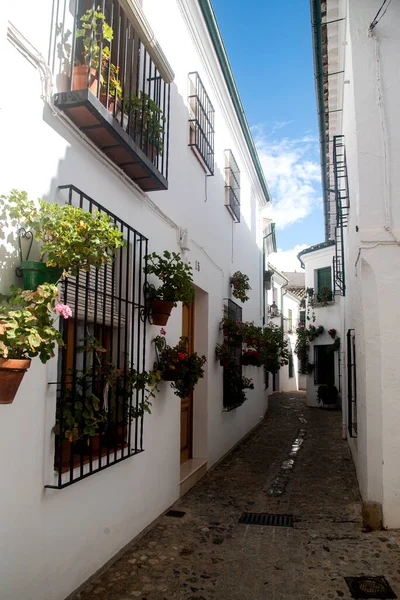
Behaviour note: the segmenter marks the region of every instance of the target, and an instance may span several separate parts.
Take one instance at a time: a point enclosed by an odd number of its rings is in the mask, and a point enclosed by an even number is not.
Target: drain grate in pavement
[[[243,524],[247,524],[267,526],[293,527],[293,516],[291,515],[272,514],[262,513],[243,513],[239,519],[239,523]]]
[[[178,518],[182,518],[186,513],[182,511],[173,510],[169,510],[165,515],[166,516]]]
[[[346,582],[350,590],[352,597],[356,599],[396,599],[397,597],[391,588],[385,577],[381,576],[371,577],[366,576],[362,577],[345,577]]]

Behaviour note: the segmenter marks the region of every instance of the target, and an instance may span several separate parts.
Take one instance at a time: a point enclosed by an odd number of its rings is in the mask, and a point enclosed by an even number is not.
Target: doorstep
[[[188,492],[207,472],[207,459],[190,459],[184,463],[180,467],[180,496],[182,496]]]

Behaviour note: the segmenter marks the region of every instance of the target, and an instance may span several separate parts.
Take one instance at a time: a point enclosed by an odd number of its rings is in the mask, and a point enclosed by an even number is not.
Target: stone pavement
[[[347,445],[341,438],[341,412],[306,407],[302,393],[273,395],[267,416],[255,431],[195,487],[171,508],[185,512],[183,518],[162,516],[151,530],[134,545],[116,562],[77,596],[81,600],[173,600],[319,600],[352,597],[343,577],[367,575],[386,577],[395,593],[400,597],[400,532],[388,531],[365,533],[362,528],[360,500],[353,464]],[[294,527],[285,527],[238,524],[242,512],[262,512],[294,515]]]

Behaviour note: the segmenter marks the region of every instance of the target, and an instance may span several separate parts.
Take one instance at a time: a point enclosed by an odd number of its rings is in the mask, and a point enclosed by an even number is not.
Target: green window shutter
[[[301,324],[305,324],[306,320],[306,313],[303,309],[301,312],[300,310],[300,322]]]
[[[317,291],[320,291],[323,287],[328,288],[331,292],[332,290],[332,280],[331,267],[325,267],[327,268],[319,269],[317,271]]]
[[[292,310],[290,309],[288,309],[288,331],[291,331],[293,327],[292,316]]]

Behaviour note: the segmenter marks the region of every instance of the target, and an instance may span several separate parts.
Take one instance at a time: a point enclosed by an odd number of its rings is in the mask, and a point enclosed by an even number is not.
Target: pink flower
[[[178,357],[180,360],[184,360],[185,358],[185,354],[180,352],[178,353]]]
[[[72,312],[71,308],[67,305],[65,304],[59,303],[55,305],[54,310],[58,312],[66,319],[67,319],[72,316]]]
[[[164,335],[165,336],[167,332],[166,331],[164,328],[161,328],[160,331],[161,335]]]

